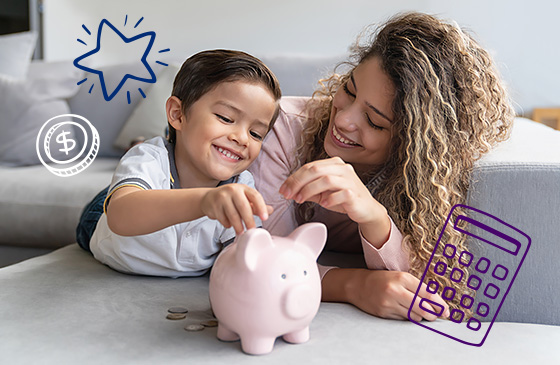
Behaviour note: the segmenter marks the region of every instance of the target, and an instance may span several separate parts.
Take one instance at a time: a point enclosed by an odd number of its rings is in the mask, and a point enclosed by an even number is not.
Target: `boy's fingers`
[[[247,229],[255,228],[256,226],[253,215],[253,210],[249,201],[247,198],[246,194],[236,194],[232,197],[233,201],[234,208],[238,214],[241,221],[244,222]],[[243,232],[243,226],[242,229]]]
[[[235,205],[232,201],[228,201],[228,202],[224,204],[224,211],[225,215],[233,227],[237,235],[243,232],[244,230],[243,224],[241,218]]]
[[[263,220],[267,220],[269,212],[266,204],[263,197],[259,192],[254,189],[247,189],[245,194],[249,202],[252,209],[252,213],[259,216]]]

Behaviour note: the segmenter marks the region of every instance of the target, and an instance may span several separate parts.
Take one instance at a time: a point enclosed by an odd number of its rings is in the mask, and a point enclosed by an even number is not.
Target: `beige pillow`
[[[146,98],[141,100],[128,119],[121,130],[114,143],[115,147],[125,150],[129,147],[130,143],[138,137],[143,137],[147,139],[157,136],[164,136],[167,123],[165,104],[171,93],[174,79],[180,67],[176,65],[169,65],[158,75],[156,83],[146,92]]]

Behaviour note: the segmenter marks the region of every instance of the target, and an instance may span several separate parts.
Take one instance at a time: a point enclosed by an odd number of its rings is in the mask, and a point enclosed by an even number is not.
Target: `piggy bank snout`
[[[310,314],[318,309],[318,305],[320,301],[320,296],[316,294],[311,285],[305,284],[299,284],[289,289],[284,296],[284,311],[287,316],[292,319],[300,319]]]

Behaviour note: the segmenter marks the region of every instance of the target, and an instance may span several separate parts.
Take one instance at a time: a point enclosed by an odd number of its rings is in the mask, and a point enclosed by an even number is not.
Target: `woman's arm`
[[[322,281],[322,300],[328,302],[344,302],[349,303],[368,313],[379,317],[393,319],[408,319],[408,311],[419,283],[418,279],[406,272],[379,270],[357,269],[347,269],[333,268],[326,273]],[[442,305],[445,309],[443,314],[444,318],[449,316],[449,310],[448,306],[439,295],[428,293],[424,284],[423,284],[419,293],[420,297],[429,299]],[[435,315],[420,309],[417,300],[411,313],[411,318],[416,321],[423,319],[431,321],[437,319]]]

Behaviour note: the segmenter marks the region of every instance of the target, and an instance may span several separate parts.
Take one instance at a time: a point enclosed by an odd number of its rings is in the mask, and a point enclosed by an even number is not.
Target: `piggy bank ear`
[[[259,258],[264,250],[270,249],[273,245],[273,241],[269,232],[261,228],[253,228],[241,234],[237,239],[237,252],[236,254],[238,263],[243,267],[247,267],[251,271],[255,271],[256,269]]]
[[[316,258],[318,257],[325,245],[327,237],[327,230],[325,225],[321,223],[308,223],[303,225],[302,225],[292,232],[288,237],[293,240],[298,242],[298,244],[303,244],[308,246],[311,250]]]

